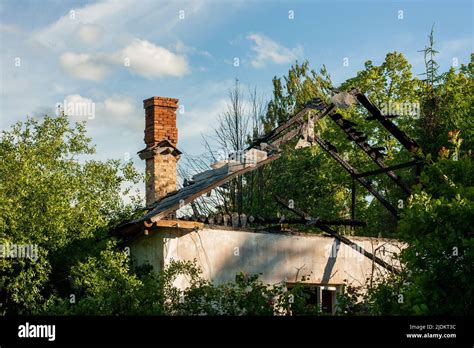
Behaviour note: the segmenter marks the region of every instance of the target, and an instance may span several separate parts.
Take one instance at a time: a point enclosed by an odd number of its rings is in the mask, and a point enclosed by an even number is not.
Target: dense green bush
[[[60,298],[51,298],[43,313],[55,315],[204,315],[263,315],[318,314],[320,310],[307,304],[308,295],[302,291],[301,284],[287,291],[284,284],[266,285],[261,282],[258,275],[237,274],[235,281],[216,285],[202,278],[201,273],[195,262],[186,261],[172,261],[165,269],[158,273],[151,271],[151,267],[146,265],[130,269],[128,257],[125,252],[117,250],[111,242],[103,252],[97,257],[90,257],[73,268],[71,272],[72,288],[74,297]],[[185,290],[175,286],[174,283],[178,276],[185,276],[190,285]]]

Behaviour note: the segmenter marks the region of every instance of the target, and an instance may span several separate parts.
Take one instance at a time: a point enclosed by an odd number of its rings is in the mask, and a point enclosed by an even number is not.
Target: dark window
[[[332,290],[329,290],[327,285],[305,284],[303,286],[299,287],[300,293],[305,295],[307,308],[314,308],[319,307],[323,313],[333,314],[336,303],[336,289],[340,287],[339,285],[331,285],[328,287]],[[290,290],[294,288],[297,285],[293,283],[287,283],[287,289]],[[299,314],[295,307],[292,314]]]
[[[334,303],[333,302],[335,295],[335,291],[329,290],[324,290],[323,288],[321,295],[322,299],[321,300],[321,308],[322,312],[328,313],[332,313],[333,311],[333,307]]]

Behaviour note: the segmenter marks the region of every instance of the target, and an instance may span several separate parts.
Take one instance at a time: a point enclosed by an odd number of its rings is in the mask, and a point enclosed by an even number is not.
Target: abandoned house
[[[144,100],[145,118],[145,149],[139,152],[140,158],[146,161],[146,203],[148,211],[142,218],[121,224],[115,231],[130,247],[132,257],[139,263],[150,263],[156,271],[162,270],[172,260],[196,260],[203,272],[204,277],[217,283],[234,280],[237,273],[260,274],[264,282],[270,284],[285,282],[288,288],[296,282],[304,282],[314,295],[314,300],[325,312],[334,313],[336,306],[336,293],[343,291],[346,284],[363,285],[370,276],[399,271],[392,255],[401,250],[398,241],[381,238],[357,237],[348,238],[337,233],[331,225],[356,225],[360,223],[354,219],[329,221],[313,218],[290,202],[277,198],[281,205],[301,218],[299,223],[310,224],[322,230],[325,234],[267,230],[263,228],[255,229],[255,218],[241,214],[208,216],[204,219],[177,218],[177,211],[196,199],[242,174],[256,169],[279,158],[279,147],[293,138],[300,137],[296,148],[318,145],[352,176],[354,182],[364,187],[393,214],[397,217],[397,209],[380,194],[366,178],[370,175],[381,174],[387,175],[399,186],[408,193],[410,187],[393,171],[399,168],[420,165],[415,155],[413,161],[388,168],[383,162],[380,149],[371,146],[363,135],[355,129],[355,124],[337,113],[337,109],[358,103],[367,109],[371,115],[369,119],[384,127],[409,151],[415,153],[418,148],[416,142],[407,136],[364,95],[356,90],[348,92],[337,92],[328,104],[317,98],[309,101],[303,109],[273,130],[257,139],[247,148],[243,156],[220,161],[212,165],[210,169],[187,180],[182,188],[177,191],[177,165],[181,152],[177,149],[178,137],[176,122],[177,99],[160,97],[154,97]],[[333,145],[314,135],[314,123],[324,117],[330,117],[347,135],[361,149],[381,168],[368,173],[360,173],[341,157]],[[177,286],[186,287],[186,279],[178,279]]]

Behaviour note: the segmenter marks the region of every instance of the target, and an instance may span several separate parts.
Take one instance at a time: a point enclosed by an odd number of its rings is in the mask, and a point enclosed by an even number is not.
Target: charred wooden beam
[[[305,212],[293,206],[290,206],[285,200],[278,196],[275,196],[276,201],[281,205],[287,209],[291,211],[297,215],[303,218],[306,221],[317,220],[319,219],[315,219],[311,218],[311,216]]]
[[[320,137],[316,137],[315,140],[321,147],[325,151],[343,167],[356,181],[367,189],[382,205],[398,219],[398,213],[396,208],[389,202],[364,178],[358,177],[359,172],[347,162],[338,154],[336,149],[331,143],[327,141],[323,141]]]
[[[283,136],[279,137],[278,137],[274,140],[269,141],[270,146],[274,146],[278,147],[292,139],[297,136],[300,132],[300,128],[298,127],[297,127],[285,133]]]
[[[345,120],[341,114],[336,113],[329,116],[347,135],[349,139],[354,141],[381,169],[386,169],[387,167],[381,158],[380,158],[382,154],[380,152],[381,148],[371,147],[366,141],[366,137],[361,137],[362,133],[350,130],[354,128],[345,128],[344,125],[347,125],[348,120]],[[407,184],[395,173],[391,170],[386,170],[388,171],[384,171],[392,180],[408,194],[412,192],[411,191]],[[355,125],[352,121],[351,123]]]
[[[381,112],[369,99],[369,98],[362,93],[358,92],[355,92],[354,95],[357,99],[361,105],[362,105],[369,111],[373,118],[381,123],[383,127],[393,135],[405,148],[411,152],[416,156],[417,153],[420,147],[415,140],[409,137],[406,133],[401,130],[391,121],[385,116]]]
[[[307,107],[321,111],[325,109],[323,108],[326,108],[326,104],[319,98],[314,98],[312,99],[306,103],[305,103],[304,107]]]
[[[357,174],[358,177],[364,177],[371,176],[384,173],[395,170],[405,168],[412,166],[418,166],[422,163],[421,162],[417,160],[413,160],[415,161],[411,161],[395,165],[388,167],[370,171],[365,172]]]
[[[323,225],[344,226],[365,226],[368,224],[364,221],[353,219],[344,219],[334,220],[318,219],[318,221],[315,225]]]
[[[317,226],[318,228],[334,237],[345,244],[373,261],[379,265],[392,272],[392,273],[399,274],[401,271],[386,262],[380,258],[367,251],[356,243],[345,237],[339,234],[328,226],[320,225],[322,226]]]
[[[392,272],[392,273],[399,274],[401,270],[399,270],[373,254],[367,251],[356,243],[345,237],[339,234],[335,231],[329,227],[324,225],[319,225],[318,228],[332,236],[373,261],[379,265]],[[288,206],[283,199],[279,198],[277,200],[282,206],[300,216],[306,220],[312,220],[310,216],[305,212],[297,208]]]
[[[321,119],[335,110],[334,104],[327,105],[321,101],[319,103],[315,104],[308,103],[304,108],[295,115],[281,125],[274,129],[265,135],[255,140],[248,146],[247,150],[254,148],[258,146],[262,143],[269,142],[282,136],[290,127],[299,122],[311,111],[316,109],[320,113],[315,117],[314,122]],[[284,143],[283,141],[279,141],[279,144]],[[286,141],[292,138],[290,137],[284,141]],[[291,135],[294,136],[298,133]]]
[[[344,226],[367,226],[366,222],[360,220],[346,219],[333,220],[321,219],[318,218],[311,220],[311,225],[321,225]],[[254,220],[260,224],[274,224],[278,223],[289,224],[307,224],[309,220],[301,219],[275,218],[263,218],[261,217]]]

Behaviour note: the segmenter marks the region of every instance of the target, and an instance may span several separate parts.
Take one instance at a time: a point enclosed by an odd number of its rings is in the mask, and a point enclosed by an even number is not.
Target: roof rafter
[[[385,261],[371,253],[367,251],[356,243],[352,241],[346,237],[339,234],[335,231],[326,225],[318,224],[316,225],[311,222],[319,220],[312,218],[305,212],[297,208],[288,206],[284,200],[277,196],[277,202],[285,208],[293,212],[297,215],[301,217],[306,220],[308,225],[315,225],[316,227],[332,236],[373,261],[379,265],[392,272],[396,274],[400,274],[400,270],[389,264]]]

